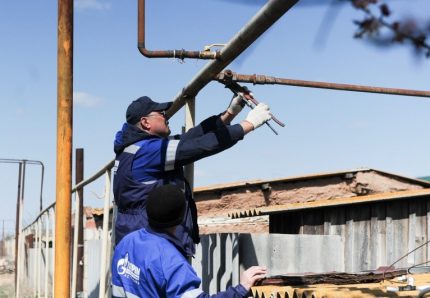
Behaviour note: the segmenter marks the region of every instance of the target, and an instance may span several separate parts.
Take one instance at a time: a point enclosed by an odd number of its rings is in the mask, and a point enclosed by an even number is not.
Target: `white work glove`
[[[254,127],[254,129],[256,129],[271,119],[270,110],[269,106],[263,103],[259,103],[256,107],[249,112],[245,120],[252,124]]]
[[[229,106],[227,110],[227,112],[233,115],[236,115],[240,113],[243,108],[245,104],[244,100],[243,100],[241,95],[238,95],[232,99]]]

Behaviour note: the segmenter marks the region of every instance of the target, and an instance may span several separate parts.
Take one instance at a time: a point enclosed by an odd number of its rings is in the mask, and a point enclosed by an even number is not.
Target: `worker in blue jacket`
[[[169,102],[160,103],[152,101],[148,96],[143,96],[132,102],[128,107],[126,113],[126,122],[116,136],[114,144],[114,149],[116,156],[114,170],[113,193],[118,210],[115,228],[115,242],[118,243],[126,234],[148,225],[146,210],[146,199],[149,192],[160,185],[169,184],[174,184],[178,186],[184,191],[186,198],[186,210],[183,223],[176,230],[176,236],[180,240],[187,255],[192,256],[195,251],[194,244],[199,242],[199,234],[197,222],[197,211],[190,186],[184,177],[183,166],[212,155],[231,147],[244,137],[244,135],[259,127],[271,118],[268,105],[260,104],[249,112],[245,120],[238,124],[230,125],[230,123],[243,107],[243,100],[239,97],[234,98],[225,112],[219,115],[210,117],[195,127],[180,135],[170,136],[170,129],[164,112],[173,104]]]
[[[267,272],[266,268],[259,266],[254,266],[243,272],[239,286],[229,287],[224,291],[211,296],[200,289],[201,280],[186,259],[186,253],[183,249],[179,239],[175,238],[175,229],[182,223],[186,210],[186,201],[183,192],[176,186],[171,184],[158,187],[148,194],[146,207],[149,224],[147,228],[143,228],[129,234],[123,238],[115,248],[112,264],[112,297],[118,297],[173,298],[186,297],[191,298],[198,297],[237,298],[248,297],[251,286],[258,280],[265,277]]]

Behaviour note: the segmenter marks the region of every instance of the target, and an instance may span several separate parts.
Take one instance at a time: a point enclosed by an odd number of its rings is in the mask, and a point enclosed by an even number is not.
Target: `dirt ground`
[[[15,296],[14,289],[14,273],[1,273],[0,276],[0,298],[13,297]]]

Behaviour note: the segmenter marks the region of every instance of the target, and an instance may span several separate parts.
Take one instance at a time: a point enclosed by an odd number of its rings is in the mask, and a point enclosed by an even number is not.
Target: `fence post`
[[[109,246],[110,249],[110,245],[108,246],[108,229],[109,219],[110,199],[111,177],[111,172],[109,168],[105,174],[105,191],[104,200],[103,223],[102,246],[101,262],[99,294],[99,298],[104,298],[106,294],[106,282],[107,268],[106,264],[108,260],[107,259],[107,251]]]
[[[49,252],[49,226],[50,228],[49,222],[50,212],[48,209],[45,218],[45,278],[44,291],[45,295],[44,295],[46,298],[49,297],[48,288],[49,268],[49,257],[50,259]]]
[[[76,283],[77,279],[78,253],[78,235],[80,216],[79,217],[80,203],[80,199],[79,192],[78,190],[75,194],[75,211],[73,239],[73,251],[72,272],[72,298],[76,297]]]

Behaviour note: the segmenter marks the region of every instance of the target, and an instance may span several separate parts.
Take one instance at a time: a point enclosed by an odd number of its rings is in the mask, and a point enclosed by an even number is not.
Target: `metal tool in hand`
[[[225,85],[225,87],[230,89],[236,96],[240,95],[242,99],[244,99],[245,103],[252,108],[260,103],[255,99],[252,93],[246,86],[242,86],[237,83],[234,79],[234,74],[229,70],[225,70],[227,71],[223,72],[221,77],[216,80]],[[278,120],[274,115],[270,113],[272,120],[282,127],[286,125]],[[277,135],[279,135],[274,128],[269,124],[271,123],[266,122],[269,128]]]
[[[238,83],[234,82],[233,82],[225,86],[228,88],[237,96],[239,96],[244,100],[245,104],[251,108],[252,109],[259,104],[259,101],[255,99],[252,93],[247,87],[239,85]],[[283,123],[279,120],[271,113],[270,112],[271,118],[273,121],[282,127],[286,125]],[[277,135],[278,135],[277,131],[275,130],[271,124],[268,121],[264,123]]]

